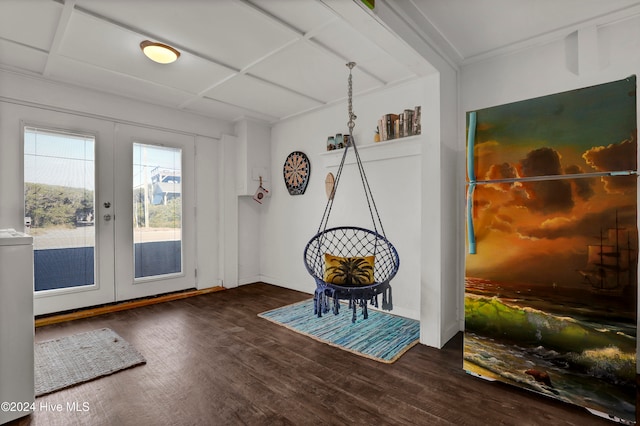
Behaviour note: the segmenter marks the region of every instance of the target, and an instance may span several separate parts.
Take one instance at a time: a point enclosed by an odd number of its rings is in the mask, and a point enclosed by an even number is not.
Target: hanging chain
[[[350,62],[345,65],[350,69],[348,80],[348,113],[349,117],[348,126],[351,137],[353,137],[353,128],[356,126],[354,120],[358,118],[353,112],[352,97],[353,99],[352,78],[352,70],[356,64],[355,62]]]
[[[357,117],[353,112],[353,106],[352,73],[351,71],[356,64],[355,62],[350,62],[346,64],[350,70],[348,80],[348,108],[349,120],[348,125],[350,133],[349,139],[349,143],[345,148],[342,154],[342,158],[337,171],[334,184],[333,194],[337,193],[339,183],[341,179],[342,173],[345,163],[347,153],[352,147],[356,160],[357,167],[359,171],[363,186],[367,204],[373,225],[376,234],[379,228],[383,237],[386,238],[386,236],[377,207],[373,198],[373,194],[366,176],[362,162],[358,152],[353,133],[353,128],[356,126],[354,121]],[[326,231],[335,198],[336,197],[329,197],[318,229],[319,239],[318,247],[323,247],[324,232]],[[318,250],[317,254],[319,263],[322,251]]]

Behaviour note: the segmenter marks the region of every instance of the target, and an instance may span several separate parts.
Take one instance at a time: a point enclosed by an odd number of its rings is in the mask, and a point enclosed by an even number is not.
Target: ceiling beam
[[[65,0],[63,8],[49,51],[46,63],[43,70],[43,76],[49,77],[51,72],[50,67],[52,62],[57,57],[62,40],[67,30],[75,5],[75,0]]]

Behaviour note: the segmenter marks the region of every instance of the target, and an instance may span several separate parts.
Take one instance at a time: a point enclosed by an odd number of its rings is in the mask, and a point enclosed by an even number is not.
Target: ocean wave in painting
[[[591,350],[586,350],[579,354],[571,354],[569,357],[574,364],[581,367],[590,375],[594,377],[606,380],[615,384],[626,385],[631,385],[634,383],[636,374],[636,358],[635,353],[624,352],[613,346]]]
[[[613,324],[606,326],[565,316],[556,315],[528,307],[522,307],[505,303],[497,297],[492,298],[467,294],[465,302],[465,326],[466,330],[483,335],[517,343],[524,346],[542,346],[547,349],[552,349],[562,352],[576,352],[580,353],[588,350],[601,349],[612,347],[618,348],[622,353],[635,354],[636,340],[632,334],[633,330],[626,330],[621,324]]]
[[[542,347],[528,348],[503,343],[494,339],[488,338],[465,332],[464,369],[473,374],[486,378],[513,384],[563,401],[595,410],[608,416],[614,416],[626,423],[635,419],[635,405],[636,391],[635,384],[618,378],[618,371],[630,368],[635,373],[635,360],[620,360],[621,365],[613,366],[618,363],[616,350],[606,351],[595,350],[573,355],[580,358],[581,368],[571,368],[572,362],[560,352],[546,349]],[[598,371],[588,370],[587,366],[596,367]],[[609,375],[606,380],[598,375]]]
[[[636,341],[634,324],[627,325],[617,322],[605,322],[545,312],[528,306],[519,306],[511,300],[507,302],[497,297],[490,297],[467,293],[465,299],[465,341],[464,362],[466,370],[474,374],[515,384],[564,401],[602,411],[624,419],[635,419]]]

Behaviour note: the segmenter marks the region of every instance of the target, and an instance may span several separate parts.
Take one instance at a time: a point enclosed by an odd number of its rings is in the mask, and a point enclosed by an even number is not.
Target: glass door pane
[[[133,213],[134,275],[135,279],[182,273],[182,184],[181,179],[182,149],[138,143],[133,143]]]
[[[91,286],[95,284],[94,270],[95,232],[94,210],[95,184],[95,140],[93,136],[77,135],[25,127],[24,136],[24,180],[25,202],[25,226],[34,239],[34,258],[35,292],[49,290]]]

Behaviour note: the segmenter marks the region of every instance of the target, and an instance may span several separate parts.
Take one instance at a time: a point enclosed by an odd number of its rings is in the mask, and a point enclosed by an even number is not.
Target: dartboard
[[[285,183],[288,190],[291,195],[300,195],[305,192],[308,182],[310,174],[310,163],[308,157],[303,152],[295,151],[287,156],[283,168],[283,174]]]

